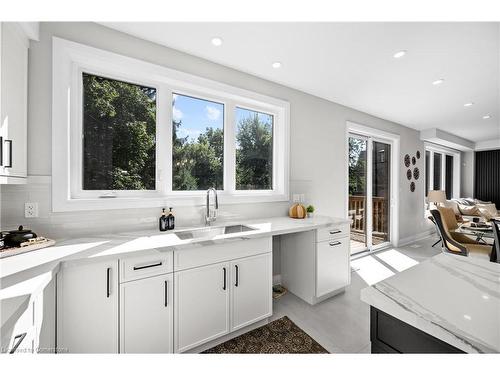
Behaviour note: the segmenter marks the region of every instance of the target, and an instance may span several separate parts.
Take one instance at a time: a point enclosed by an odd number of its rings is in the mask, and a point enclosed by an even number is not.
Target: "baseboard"
[[[428,230],[402,239],[401,238],[397,246],[405,246],[411,243],[428,238],[436,232],[435,230]]]
[[[278,275],[273,275],[273,286],[276,285],[282,284],[281,283],[281,274],[276,274]]]

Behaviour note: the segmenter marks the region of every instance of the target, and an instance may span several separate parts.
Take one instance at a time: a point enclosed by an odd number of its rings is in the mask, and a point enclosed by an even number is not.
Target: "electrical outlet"
[[[38,217],[38,203],[34,202],[27,202],[29,203],[25,203],[25,218],[34,218]]]

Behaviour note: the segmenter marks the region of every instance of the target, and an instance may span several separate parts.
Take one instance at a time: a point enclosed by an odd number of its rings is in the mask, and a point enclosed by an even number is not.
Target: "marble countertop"
[[[252,227],[254,229],[246,232],[223,235],[218,235],[208,238],[181,240],[174,234],[180,231],[200,228],[181,228],[175,231],[161,232],[153,230],[110,234],[84,238],[75,238],[59,242],[55,245],[47,248],[6,258],[0,260],[0,297],[2,290],[48,272],[56,272],[61,261],[75,261],[93,258],[120,257],[135,255],[139,252],[150,251],[177,251],[187,248],[207,246],[224,242],[304,231],[332,225],[338,225],[350,223],[345,219],[340,219],[323,216],[317,216],[313,218],[299,220],[286,217],[277,217],[248,220],[240,220],[236,222],[216,222],[212,227],[236,224],[241,224]]]
[[[449,254],[440,254],[432,258],[361,291],[361,300],[372,306],[437,338],[468,353],[500,353],[500,264],[477,259]]]

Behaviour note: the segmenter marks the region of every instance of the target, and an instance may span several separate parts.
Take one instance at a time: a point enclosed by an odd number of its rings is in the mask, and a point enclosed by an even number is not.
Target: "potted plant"
[[[315,209],[313,205],[308,205],[306,209],[307,214],[308,218],[312,218],[314,215],[314,213]]]

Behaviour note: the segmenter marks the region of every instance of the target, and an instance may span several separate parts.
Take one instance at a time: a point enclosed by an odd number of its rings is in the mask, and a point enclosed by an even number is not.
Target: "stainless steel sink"
[[[255,228],[250,227],[243,225],[229,225],[231,226],[215,227],[210,227],[178,232],[174,234],[181,240],[194,239],[212,238],[221,235],[225,235],[246,232],[255,230]]]

